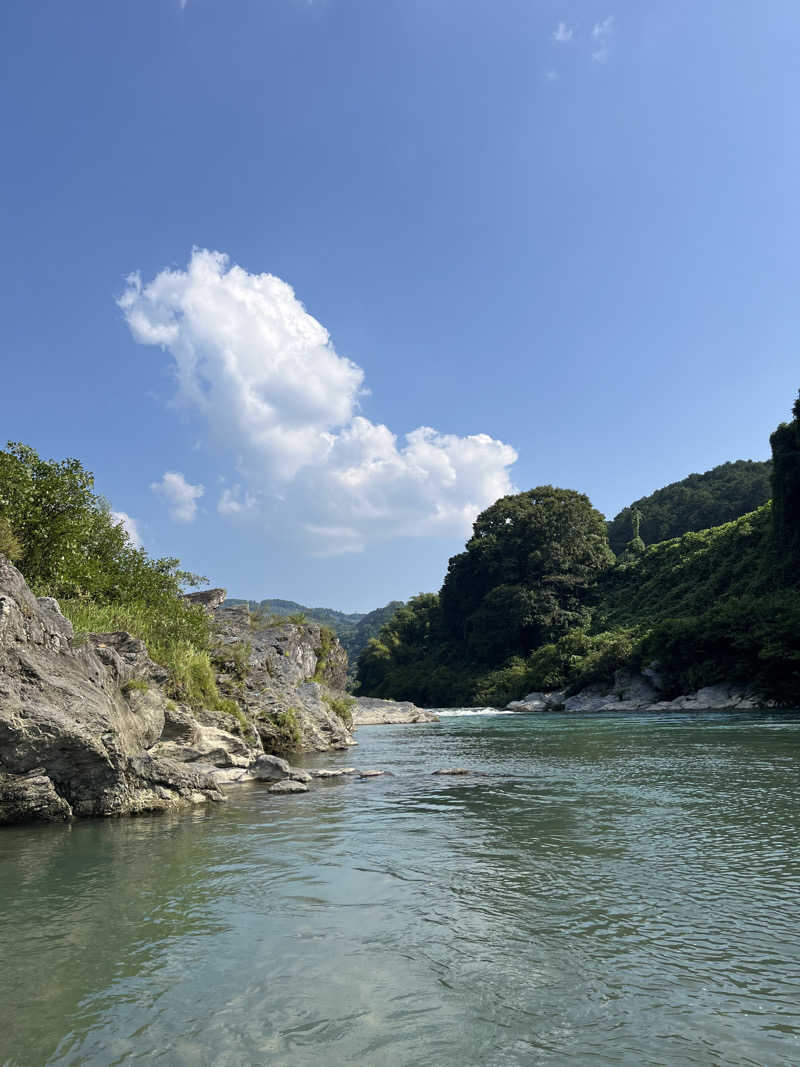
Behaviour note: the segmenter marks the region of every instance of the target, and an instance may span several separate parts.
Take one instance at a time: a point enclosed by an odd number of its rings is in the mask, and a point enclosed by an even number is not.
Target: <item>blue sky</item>
[[[3,439],[22,440],[50,457],[78,456],[117,511],[131,516],[149,552],[174,556],[240,597],[278,596],[359,611],[440,586],[448,556],[460,549],[473,512],[507,490],[549,483],[582,490],[609,516],[642,493],[729,459],[767,457],[769,431],[788,414],[799,384],[800,6],[790,2],[431,0],[8,0],[0,7],[3,142]]]

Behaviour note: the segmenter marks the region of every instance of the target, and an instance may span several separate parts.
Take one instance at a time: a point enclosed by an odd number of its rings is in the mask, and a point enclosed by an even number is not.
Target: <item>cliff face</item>
[[[30,819],[56,820],[68,817],[130,814],[223,799],[219,786],[248,779],[291,780],[301,789],[303,774],[269,753],[287,749],[343,747],[353,742],[348,729],[333,709],[332,688],[344,681],[346,654],[318,627],[285,625],[262,633],[251,629],[249,616],[218,612],[219,640],[218,658],[224,661],[226,648],[233,653],[234,672],[221,670],[219,686],[238,701],[236,715],[176,705],[163,694],[166,672],[151,660],[143,643],[125,633],[91,635],[79,644],[54,599],[35,599],[18,570],[0,555],[0,824]]]
[[[217,681],[223,694],[238,701],[266,751],[280,751],[288,724],[299,732],[298,749],[319,751],[347,745],[353,741],[344,720],[333,709],[335,697],[345,686],[347,671],[347,655],[334,635],[317,623],[287,623],[263,628],[250,613],[246,604],[230,608],[218,608],[213,614],[218,645],[214,658],[221,669]]]

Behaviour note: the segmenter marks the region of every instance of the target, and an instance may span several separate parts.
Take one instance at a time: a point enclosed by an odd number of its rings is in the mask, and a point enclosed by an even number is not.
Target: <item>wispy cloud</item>
[[[191,523],[197,515],[197,501],[205,492],[204,486],[190,484],[181,472],[166,471],[160,482],[152,483],[150,487],[153,491],[164,498],[168,502],[170,516],[175,522]]]
[[[592,31],[592,37],[595,41],[596,47],[592,52],[592,59],[597,62],[602,63],[607,63],[610,53],[610,40],[615,30],[615,15],[609,15],[604,19],[594,24]]]
[[[558,72],[555,69],[549,68],[544,70],[542,74],[543,79],[547,82],[554,82],[559,80],[560,76]]]
[[[574,35],[574,29],[561,20],[556,27],[552,34],[552,39],[557,42],[564,43],[573,39]]]

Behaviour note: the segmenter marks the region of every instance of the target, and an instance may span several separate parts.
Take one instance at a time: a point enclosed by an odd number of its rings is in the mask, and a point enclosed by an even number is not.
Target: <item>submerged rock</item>
[[[308,792],[308,786],[302,782],[291,780],[285,780],[276,783],[268,787],[268,792],[272,793],[291,794]]]

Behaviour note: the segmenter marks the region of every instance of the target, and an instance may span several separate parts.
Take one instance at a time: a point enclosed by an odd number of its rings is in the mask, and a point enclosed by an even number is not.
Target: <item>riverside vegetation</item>
[[[121,815],[223,799],[221,787],[252,780],[267,782],[270,793],[305,792],[310,775],[291,766],[285,758],[299,751],[345,749],[352,744],[353,699],[344,692],[348,657],[331,630],[316,623],[252,615],[247,606],[222,608],[226,590],[183,591],[206,580],[181,569],[176,558],[152,559],[133,543],[94,489],[92,477],[77,460],[48,461],[25,445],[11,444],[0,455],[0,824],[36,819],[50,821],[77,815]]]
[[[741,685],[764,698],[796,707],[800,697],[800,396],[790,422],[781,424],[771,436],[772,463],[734,462],[674,484],[634,503],[608,524],[582,493],[545,486],[499,500],[479,516],[464,552],[452,558],[440,594],[421,594],[399,609],[362,654],[358,664],[359,693],[408,700],[427,706],[508,703],[533,690],[577,692],[592,684],[612,685],[619,672],[657,671],[665,698],[724,682]],[[719,524],[701,530],[697,526],[708,519]]]

